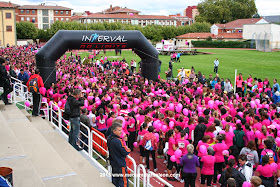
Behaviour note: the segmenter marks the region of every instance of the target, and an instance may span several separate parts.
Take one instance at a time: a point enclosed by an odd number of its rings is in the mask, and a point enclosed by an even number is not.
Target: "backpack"
[[[65,104],[64,111],[64,112],[62,117],[66,120],[69,120],[70,118],[71,111],[69,101],[68,103],[68,98]]]
[[[145,149],[151,151],[153,150],[152,143],[151,144],[151,139],[147,141],[145,145]]]
[[[29,84],[28,91],[32,93],[38,93],[39,92],[38,81],[38,77],[36,77],[32,79],[29,81]]]
[[[265,150],[263,150],[267,153],[266,154],[269,158],[269,164],[275,163],[275,162],[273,154],[274,153],[268,152]]]

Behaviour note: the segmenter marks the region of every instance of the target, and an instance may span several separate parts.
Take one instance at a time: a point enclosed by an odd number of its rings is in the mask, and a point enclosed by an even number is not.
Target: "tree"
[[[212,24],[217,23],[226,23],[237,19],[252,18],[255,13],[256,15],[257,11],[256,6],[254,0],[206,0],[198,4],[198,10],[200,14],[196,17],[196,21],[199,22],[204,22],[202,21],[208,22]]]
[[[37,36],[37,30],[35,24],[30,22],[18,22],[20,23],[16,23],[16,29],[17,35],[17,39],[35,39]]]

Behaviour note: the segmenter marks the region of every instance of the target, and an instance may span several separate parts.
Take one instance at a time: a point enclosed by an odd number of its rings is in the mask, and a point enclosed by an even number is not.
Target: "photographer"
[[[70,126],[71,126],[69,134],[69,142],[75,149],[79,151],[83,150],[83,148],[79,147],[77,144],[77,142],[80,130],[80,106],[83,106],[84,104],[84,95],[81,91],[80,89],[75,89],[73,95],[70,95],[67,100],[69,104],[71,112],[70,117]]]

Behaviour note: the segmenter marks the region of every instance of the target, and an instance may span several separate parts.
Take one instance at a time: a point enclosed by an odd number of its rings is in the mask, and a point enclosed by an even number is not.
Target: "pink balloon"
[[[172,128],[174,127],[174,122],[172,121],[169,122],[169,127]]]
[[[239,123],[241,123],[241,121],[242,120],[238,119],[236,120],[236,124]]]
[[[138,143],[137,145],[137,142],[134,142],[133,145],[135,147],[137,147]]]
[[[242,118],[243,118],[243,113],[241,112],[236,113]]]
[[[183,114],[186,116],[188,116],[188,109],[184,108],[183,110]]]
[[[255,101],[252,101],[250,102],[251,108],[255,108]]]
[[[155,107],[158,106],[158,101],[156,99],[153,103],[153,104]]]
[[[202,112],[202,110],[203,112],[202,107],[198,107],[197,110],[198,112]]]
[[[53,95],[53,91],[49,91],[49,95],[52,96]]]
[[[176,162],[176,158],[174,154],[173,156],[170,157],[170,159],[172,162]]]
[[[242,185],[242,187],[251,187],[251,183],[247,181],[245,181]]]
[[[98,91],[100,95],[102,94],[102,90],[101,87]]]
[[[265,104],[264,108],[265,108],[269,109],[269,105],[267,104]]]
[[[199,148],[199,151],[204,155],[208,154],[207,153],[207,149],[205,145],[201,145]]]
[[[84,107],[88,108],[87,107],[89,106],[88,101],[89,100],[84,100]]]
[[[260,93],[264,91],[263,90],[262,88],[259,88],[259,91]]]
[[[255,133],[255,135],[258,139],[259,137],[260,139],[261,133],[258,129]]]
[[[101,100],[99,100],[95,102],[97,103],[95,104],[100,105],[101,104]]]
[[[169,107],[171,110],[174,110],[174,105],[175,104],[171,103],[170,102]]]
[[[277,144],[278,147],[280,147],[278,145],[280,145],[280,137],[277,137],[275,140]],[[278,132],[279,132],[279,131],[278,130]]]
[[[40,86],[39,91],[44,97],[46,93],[46,88],[45,87],[41,87]]]
[[[181,157],[182,155],[182,151],[179,149],[177,149],[174,154],[177,159]]]
[[[220,101],[219,100],[215,100],[215,104],[218,105],[219,105]]]
[[[227,150],[225,150],[221,153],[224,155],[229,155],[229,151]]]
[[[93,77],[92,79],[91,77],[90,80],[93,84],[94,80]]]
[[[135,104],[139,104],[140,100],[138,98],[134,98],[134,102]]]
[[[61,107],[62,106],[62,102],[60,100],[58,103],[58,107]]]
[[[117,106],[117,104],[113,104],[113,109],[117,109],[118,104]]]
[[[165,132],[167,131],[167,126],[165,125],[162,126],[162,131]]]
[[[260,104],[260,100],[258,99],[256,99],[255,102],[258,106]]]
[[[122,116],[119,116],[115,119],[118,119],[122,120],[124,126],[125,120]]]
[[[105,62],[107,59],[106,55],[104,58]]]
[[[47,102],[47,98],[43,97],[42,100],[43,103],[46,103]]]
[[[58,109],[57,105],[53,105],[53,108],[56,112]]]
[[[25,102],[25,106],[30,107],[30,103],[31,102],[27,101]]]
[[[223,126],[227,125],[226,124],[226,121],[224,120],[221,121]]]
[[[185,135],[185,140],[188,139],[188,134]]]
[[[85,82],[85,85],[88,86],[90,84],[87,82]]]

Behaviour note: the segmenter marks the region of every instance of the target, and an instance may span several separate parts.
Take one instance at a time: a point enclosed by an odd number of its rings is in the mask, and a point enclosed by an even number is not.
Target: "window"
[[[58,21],[58,18],[55,18],[56,21]]]
[[[43,23],[49,23],[49,21],[48,17],[43,17]]]
[[[24,21],[24,17],[21,17],[21,21]]]
[[[32,14],[35,14],[35,10],[32,10]]]
[[[32,19],[33,24],[34,22],[35,24],[36,19],[34,16]]]
[[[24,10],[21,10],[20,13],[23,14],[24,12]]]
[[[46,30],[49,28],[49,24],[43,24],[43,29]]]
[[[64,13],[62,10],[61,12],[62,16]]]
[[[29,14],[29,10],[26,10],[26,13]]]
[[[66,18],[66,21],[69,21],[69,18]]]
[[[55,14],[58,14],[58,11],[55,11]]]
[[[61,21],[64,21],[64,18],[61,18]]]
[[[44,16],[48,16],[49,14],[48,15],[48,10],[42,10],[43,17]]]
[[[11,19],[11,13],[6,13],[6,19]]]
[[[66,14],[69,14],[69,11],[66,11]]]
[[[30,21],[30,17],[27,17],[26,20],[29,21]]]
[[[6,26],[6,31],[12,31],[12,26]]]

